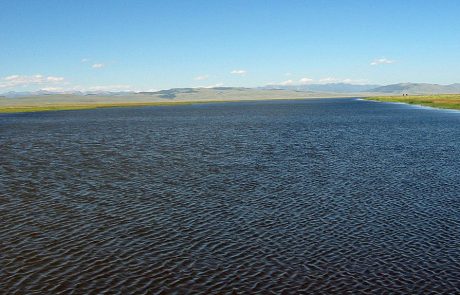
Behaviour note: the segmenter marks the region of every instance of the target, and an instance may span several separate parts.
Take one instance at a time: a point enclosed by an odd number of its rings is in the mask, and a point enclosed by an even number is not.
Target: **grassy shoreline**
[[[241,99],[229,99],[225,98],[221,99],[190,100],[160,101],[138,101],[131,102],[121,101],[99,102],[95,101],[77,102],[47,102],[42,104],[38,103],[20,103],[4,105],[0,104],[0,114],[13,113],[47,112],[50,111],[85,110],[104,108],[133,107],[160,106],[175,106],[196,104],[211,103],[236,102],[248,101],[246,102],[265,100],[289,100],[296,99],[300,100],[309,99],[319,99],[324,97],[306,97],[302,98],[298,97],[282,98],[271,98]],[[460,110],[460,94],[451,94],[447,95],[423,95],[401,96],[382,96],[366,97],[363,99],[383,102],[394,102],[418,105],[446,109],[451,109]]]
[[[77,110],[87,110],[103,108],[130,107],[158,106],[188,105],[196,103],[212,102],[210,101],[196,102],[179,101],[175,102],[165,102],[135,103],[98,103],[64,104],[36,105],[26,105],[4,106],[0,106],[0,114],[11,113],[17,113],[40,112],[54,111]]]
[[[139,107],[156,106],[176,106],[197,104],[216,103],[241,102],[251,102],[267,100],[295,100],[312,99],[310,98],[294,98],[284,99],[274,98],[272,99],[259,99],[229,100],[211,100],[189,101],[177,101],[165,102],[161,101],[157,102],[133,102],[93,103],[63,104],[32,105],[0,106],[0,114],[17,113],[45,112],[52,111],[86,110],[105,108]]]
[[[410,104],[432,107],[436,108],[449,109],[460,110],[460,94],[447,94],[445,95],[427,95],[397,96],[385,96],[367,97],[364,99],[368,100],[384,102],[394,102]]]
[[[234,99],[230,100],[211,100],[189,101],[177,101],[165,102],[161,101],[157,102],[133,102],[93,103],[63,104],[28,105],[0,106],[0,114],[17,113],[43,112],[54,111],[83,110],[87,110],[103,108],[111,108],[134,107],[161,106],[174,106],[198,104],[215,103],[242,102],[251,102],[267,100],[300,100],[313,99],[311,98],[290,98],[286,99],[282,98],[274,98],[270,99],[250,99],[238,100]]]

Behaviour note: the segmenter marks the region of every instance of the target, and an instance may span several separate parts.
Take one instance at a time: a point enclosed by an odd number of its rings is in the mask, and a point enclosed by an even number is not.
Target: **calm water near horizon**
[[[346,293],[460,293],[460,112],[420,108],[406,105],[345,99],[243,102],[167,107],[126,108],[0,115],[0,294],[220,294],[224,293],[247,294]]]

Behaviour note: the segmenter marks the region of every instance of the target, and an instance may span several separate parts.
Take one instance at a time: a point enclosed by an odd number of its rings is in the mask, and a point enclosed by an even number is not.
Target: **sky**
[[[176,0],[85,0],[73,1],[51,0],[0,0],[0,93],[9,91],[60,90],[149,91],[179,87],[195,87],[232,86],[253,87],[271,84],[297,84],[322,83],[389,84],[403,82],[419,82],[445,84],[460,82],[460,0],[387,0],[383,1],[367,0],[302,0],[236,0],[230,1]]]

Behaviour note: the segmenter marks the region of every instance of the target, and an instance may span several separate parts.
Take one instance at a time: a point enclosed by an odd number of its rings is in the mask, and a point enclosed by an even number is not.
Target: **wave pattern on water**
[[[210,294],[233,293],[358,293],[460,293],[460,116],[456,114],[345,99],[333,100],[215,104],[160,108],[117,109],[0,116],[0,288],[7,294],[133,294],[197,293]]]

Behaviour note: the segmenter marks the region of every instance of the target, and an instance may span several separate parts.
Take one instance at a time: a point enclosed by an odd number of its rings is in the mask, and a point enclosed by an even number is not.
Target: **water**
[[[4,294],[135,294],[198,293],[209,294],[234,293],[346,293],[460,293],[460,113],[349,99],[230,103],[169,107],[124,108],[27,114],[0,115],[0,286]]]

